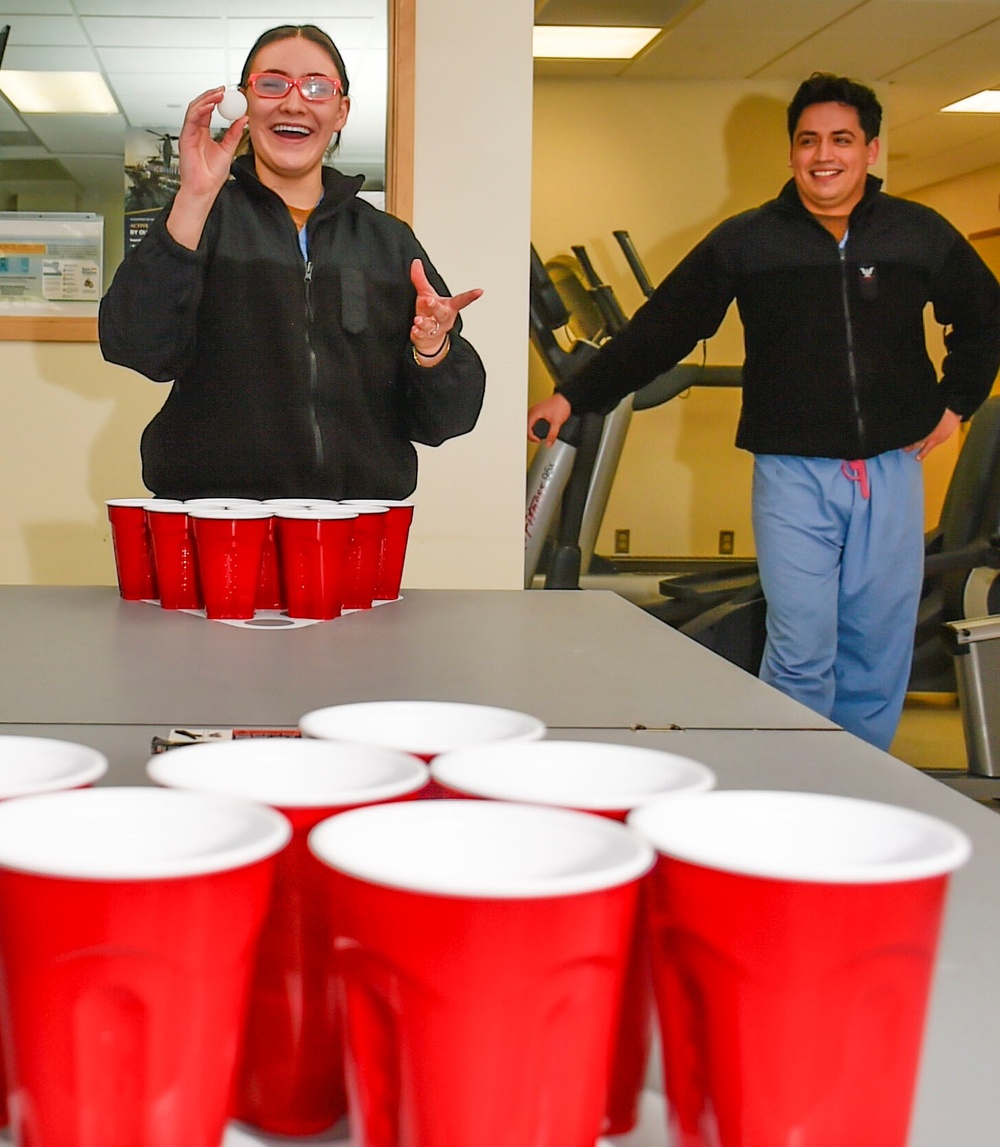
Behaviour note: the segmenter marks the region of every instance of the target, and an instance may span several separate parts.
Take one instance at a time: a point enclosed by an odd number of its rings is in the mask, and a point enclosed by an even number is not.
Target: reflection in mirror
[[[11,26],[3,67],[4,72],[100,72],[120,109],[108,115],[21,112],[0,94],[0,211],[96,211],[105,217],[105,278],[107,282],[121,258],[126,138],[143,138],[146,147],[138,159],[140,183],[176,185],[176,141],[188,102],[208,87],[236,84],[247,52],[261,32],[290,18],[254,0],[134,0],[130,8],[119,0],[8,0],[2,22]],[[384,189],[388,68],[386,0],[306,0],[293,14],[295,23],[315,23],[329,33],[342,52],[351,82],[352,111],[334,163],[341,171],[366,175],[366,191]]]

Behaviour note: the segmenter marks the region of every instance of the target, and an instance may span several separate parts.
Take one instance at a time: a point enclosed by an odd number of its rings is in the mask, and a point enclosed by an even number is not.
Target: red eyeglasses
[[[321,102],[329,100],[342,91],[341,80],[323,75],[310,75],[293,79],[278,73],[265,72],[252,74],[248,79],[248,84],[257,96],[267,99],[279,99],[288,94],[293,87],[297,88],[304,99],[313,102]]]

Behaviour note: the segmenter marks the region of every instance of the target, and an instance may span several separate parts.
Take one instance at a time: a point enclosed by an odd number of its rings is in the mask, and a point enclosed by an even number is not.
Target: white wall
[[[468,313],[467,331],[488,366],[487,402],[474,434],[422,454],[418,506],[405,585],[426,587],[517,588],[522,582],[524,467],[523,418],[527,394],[526,269],[529,242],[532,84],[530,43],[533,9],[529,0],[420,0],[417,10],[415,229],[454,291],[480,285],[487,293]],[[141,494],[138,437],[167,391],[130,372],[104,363],[96,344],[0,342],[0,486],[5,502],[0,518],[0,583],[112,583],[115,576],[103,503],[107,497]],[[119,219],[108,212],[109,258],[120,256]]]
[[[433,450],[421,449],[418,507],[407,565],[406,584],[425,587],[516,588],[523,583],[523,526],[526,453],[524,423],[527,395],[527,272],[531,216],[532,0],[493,0],[468,4],[458,0],[422,0],[417,4],[414,229],[454,292],[480,286],[486,293],[464,313],[465,331],[487,365],[487,389],[483,414],[474,433]]]

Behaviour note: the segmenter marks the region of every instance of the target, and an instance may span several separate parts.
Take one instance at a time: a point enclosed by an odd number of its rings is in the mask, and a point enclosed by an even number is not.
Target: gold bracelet
[[[425,362],[420,360],[442,360],[446,352],[450,347],[450,333],[446,333],[443,343],[436,351],[431,354],[426,354],[417,350],[415,345],[411,342],[411,347],[414,359],[417,364],[422,367],[437,365],[437,362]]]

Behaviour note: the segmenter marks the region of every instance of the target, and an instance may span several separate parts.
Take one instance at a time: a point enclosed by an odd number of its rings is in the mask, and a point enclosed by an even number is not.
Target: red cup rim
[[[541,740],[525,743],[494,742],[441,754],[432,761],[431,775],[449,788],[473,796],[599,811],[618,811],[636,808],[664,797],[685,792],[705,791],[715,786],[715,775],[707,766],[689,758],[649,748],[605,742]]]
[[[321,822],[309,835],[309,846],[314,855],[334,869],[366,882],[423,894],[480,899],[543,899],[607,890],[639,879],[654,863],[653,849],[640,837],[618,822],[589,814],[545,806],[491,801],[434,800],[375,805],[344,812]]]
[[[242,505],[229,507],[215,506],[200,506],[189,508],[188,513],[190,517],[195,518],[221,520],[256,520],[270,518],[274,516],[273,512],[268,508],[261,506]]]
[[[308,508],[316,506],[335,506],[341,504],[334,499],[314,498],[277,498],[264,500],[263,505],[276,507],[280,506],[293,508],[295,507]]]
[[[458,702],[405,700],[350,703],[311,711],[300,719],[299,728],[306,737],[381,745],[424,756],[434,755],[469,745],[491,741],[538,740],[545,734],[546,726],[536,717],[512,710]]]
[[[79,787],[92,784],[105,774],[109,766],[106,756],[92,747],[57,739],[13,735],[0,737],[0,800],[39,793]]]
[[[147,512],[156,513],[178,513],[187,515],[191,512],[190,508],[183,503],[179,502],[175,504],[168,503],[166,504],[159,504],[151,503],[147,504],[145,508]]]
[[[244,800],[215,794],[139,786],[129,787],[84,788],[29,796],[0,803],[0,867],[62,879],[140,881],[198,876],[244,867],[273,855],[286,845],[291,836],[291,824],[275,810]]]
[[[407,500],[400,500],[373,498],[366,499],[346,499],[342,500],[342,504],[347,505],[375,505],[384,506],[388,508],[407,507],[413,507],[415,502]]]
[[[397,798],[419,790],[428,782],[428,768],[415,757],[401,752],[370,746],[284,738],[260,738],[187,746],[153,757],[145,768],[150,778],[161,785],[230,795],[280,808],[320,808],[369,803]]]
[[[274,517],[302,520],[340,520],[356,518],[358,515],[355,511],[334,505],[328,507],[322,506],[300,507],[274,507]]]
[[[662,855],[717,870],[787,882],[834,884],[883,884],[938,877],[963,865],[972,852],[966,834],[943,820],[912,809],[835,794],[760,790],[719,790],[695,794],[683,794],[649,804],[629,814],[628,824],[642,834]]]

